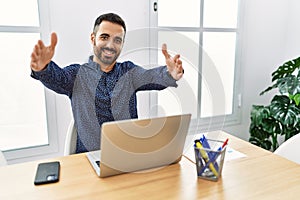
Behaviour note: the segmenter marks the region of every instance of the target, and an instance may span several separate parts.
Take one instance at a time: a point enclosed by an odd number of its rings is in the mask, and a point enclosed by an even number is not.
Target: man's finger
[[[45,46],[42,40],[39,40],[36,46],[36,48],[39,52],[40,50],[45,48]]]
[[[37,43],[34,47],[33,52],[36,56],[39,55],[40,51],[38,44]]]
[[[182,62],[179,58],[176,62],[178,65],[182,66]]]
[[[180,55],[178,54],[176,54],[173,59],[174,59],[174,60],[176,63],[178,59],[179,61]]]
[[[36,52],[32,52],[31,57],[32,60],[36,60],[37,56]]]
[[[168,53],[167,50],[167,46],[164,42],[164,44],[162,44],[162,52],[166,59],[167,59],[171,57]]]
[[[57,39],[58,41],[56,33],[54,31],[51,35],[51,48],[54,49],[57,43]]]

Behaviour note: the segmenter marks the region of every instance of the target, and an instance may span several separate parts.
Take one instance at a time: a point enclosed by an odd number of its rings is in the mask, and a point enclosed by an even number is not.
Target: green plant
[[[299,133],[300,127],[300,57],[286,62],[275,71],[272,74],[272,85],[259,94],[262,95],[271,90],[277,88],[280,94],[275,95],[268,106],[258,105],[253,105],[251,112],[251,122],[249,130],[250,134],[249,142],[268,150],[274,151],[279,146],[278,137],[282,136],[284,141]]]

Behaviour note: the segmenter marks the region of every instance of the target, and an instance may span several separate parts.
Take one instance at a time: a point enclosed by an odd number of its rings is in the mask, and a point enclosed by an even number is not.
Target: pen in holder
[[[196,140],[195,141],[195,148],[194,146],[196,164],[197,174],[199,178],[202,178],[208,180],[217,181],[221,175],[222,171],[227,144],[227,139],[224,143],[224,141],[208,139],[204,138],[204,141]]]

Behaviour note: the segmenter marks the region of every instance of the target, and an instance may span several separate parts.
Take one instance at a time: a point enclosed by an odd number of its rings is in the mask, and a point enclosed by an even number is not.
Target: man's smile
[[[102,49],[103,54],[104,52],[104,56],[106,56],[110,57],[115,55],[116,51],[111,49],[103,48]]]

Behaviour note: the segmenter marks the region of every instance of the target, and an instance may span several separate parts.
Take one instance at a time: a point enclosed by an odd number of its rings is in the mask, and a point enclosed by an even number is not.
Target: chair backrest
[[[299,164],[300,164],[300,153],[299,155],[300,147],[300,134],[298,134],[290,138],[286,141],[281,144],[274,152],[276,154],[286,158]]]
[[[7,162],[1,150],[0,153],[0,166],[4,166],[7,165]]]
[[[77,133],[77,128],[76,130],[74,119],[71,119],[67,132],[66,138],[65,140],[64,155],[68,155],[75,154],[76,152]]]

